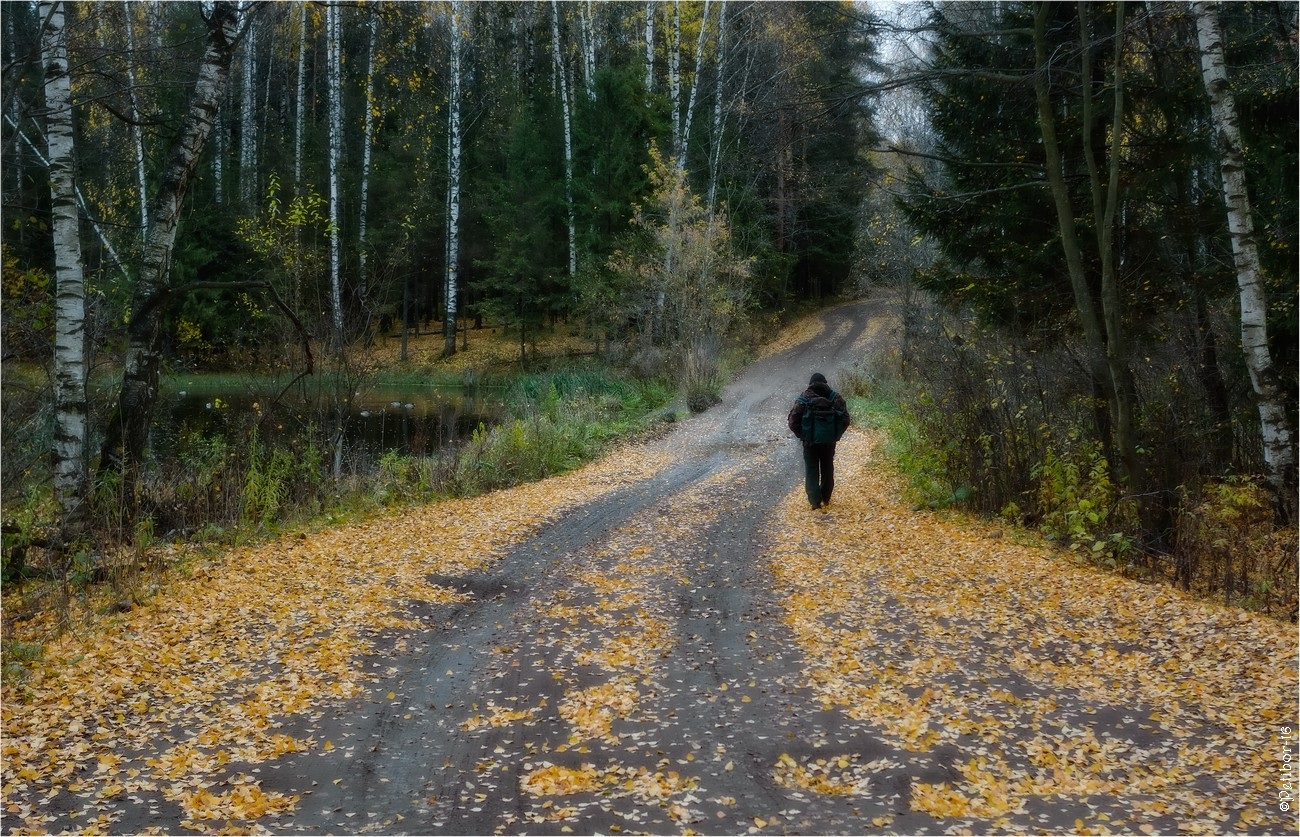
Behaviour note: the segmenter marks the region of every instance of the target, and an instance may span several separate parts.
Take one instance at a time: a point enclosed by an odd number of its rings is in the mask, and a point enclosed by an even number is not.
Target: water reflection
[[[431,456],[454,442],[468,438],[481,423],[490,426],[500,421],[505,407],[497,394],[479,389],[383,386],[357,391],[336,406],[338,399],[327,393],[292,392],[276,402],[279,391],[268,386],[261,394],[251,385],[237,391],[204,386],[203,381],[181,380],[163,405],[154,435],[154,448],[160,456],[183,454],[182,447],[197,438],[224,437],[227,443],[241,444],[256,426],[258,441],[269,449],[285,447],[295,450],[310,442],[329,448],[342,418],[343,457],[352,470],[365,470],[386,453],[414,456]]]

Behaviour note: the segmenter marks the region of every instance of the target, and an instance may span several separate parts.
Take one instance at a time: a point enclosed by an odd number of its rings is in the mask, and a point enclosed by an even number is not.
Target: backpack
[[[846,410],[837,407],[834,402],[839,396],[833,391],[830,398],[815,396],[811,398],[800,396],[797,400],[806,406],[801,421],[801,438],[804,442],[812,444],[831,444],[839,441],[847,428],[848,418]]]

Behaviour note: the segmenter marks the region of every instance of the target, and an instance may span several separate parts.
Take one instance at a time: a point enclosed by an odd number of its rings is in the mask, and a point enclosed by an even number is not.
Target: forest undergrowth
[[[272,447],[261,438],[266,416],[259,409],[231,422],[224,434],[189,434],[176,457],[159,457],[148,470],[137,510],[118,481],[100,479],[93,500],[93,546],[62,555],[44,548],[55,507],[46,483],[35,470],[25,476],[26,491],[9,485],[4,506],[4,654],[7,676],[19,676],[40,653],[39,640],[18,639],[29,619],[45,627],[34,634],[46,637],[136,607],[158,592],[170,574],[228,548],[298,531],[310,532],[441,499],[467,497],[568,472],[602,455],[614,444],[658,432],[676,417],[672,386],[665,378],[639,377],[591,356],[591,344],[561,326],[533,336],[528,344],[530,369],[520,369],[517,338],[496,328],[474,333],[464,349],[441,360],[441,335],[431,333],[409,340],[407,361],[400,361],[400,341],[394,337],[357,351],[354,360],[362,375],[472,383],[502,393],[506,408],[495,424],[480,423],[470,436],[424,457],[388,451],[367,468],[350,468],[336,478],[330,476],[330,441],[323,427],[304,426],[291,446]]]
[[[780,510],[770,564],[787,623],[811,664],[807,683],[823,704],[868,724],[894,746],[916,754],[949,747],[956,767],[949,778],[911,785],[910,807],[956,825],[949,833],[1021,833],[1025,811],[1076,810],[1073,833],[1280,833],[1295,826],[1295,816],[1268,803],[1276,797],[1276,735],[1294,719],[1295,646],[1293,629],[1276,620],[1191,596],[1172,587],[1123,578],[1038,538],[1015,537],[998,521],[982,521],[949,509],[919,511],[904,500],[906,476],[888,464],[887,442],[877,430],[848,435],[838,456],[836,502],[818,524],[808,525],[802,496],[791,495]],[[850,793],[861,775],[824,766],[819,772],[792,761],[778,766],[778,782],[828,793]]]

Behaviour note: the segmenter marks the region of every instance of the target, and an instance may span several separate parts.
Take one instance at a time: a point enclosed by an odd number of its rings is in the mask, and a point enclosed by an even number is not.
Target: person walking
[[[797,398],[787,418],[788,427],[802,442],[805,471],[805,487],[810,506],[815,510],[829,506],[834,487],[834,460],[836,445],[851,421],[845,400],[830,387],[825,376],[820,373],[813,373],[807,388]]]

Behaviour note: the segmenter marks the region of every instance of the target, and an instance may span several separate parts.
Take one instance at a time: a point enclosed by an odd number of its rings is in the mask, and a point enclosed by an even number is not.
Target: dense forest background
[[[340,393],[356,385],[358,348],[408,335],[440,332],[444,357],[462,350],[485,323],[525,336],[562,322],[589,341],[600,361],[633,377],[666,379],[701,408],[719,387],[727,334],[761,334],[793,312],[887,286],[905,301],[904,332],[895,352],[865,361],[851,385],[857,396],[891,403],[887,424],[920,502],[962,504],[1039,530],[1116,569],[1158,571],[1243,596],[1276,597],[1294,575],[1295,409],[1297,394],[1297,4],[1292,4],[707,2],[273,3],[3,3],[3,164],[4,503],[10,541],[43,537],[66,546],[109,517],[133,538],[181,495],[148,442],[162,376],[173,369],[331,375]],[[1218,32],[1227,85],[1208,81],[1211,32]],[[1241,136],[1237,158],[1222,127],[1225,90]],[[1225,198],[1225,172],[1243,173],[1250,203]],[[1253,280],[1243,262],[1243,241],[1259,255]]]

